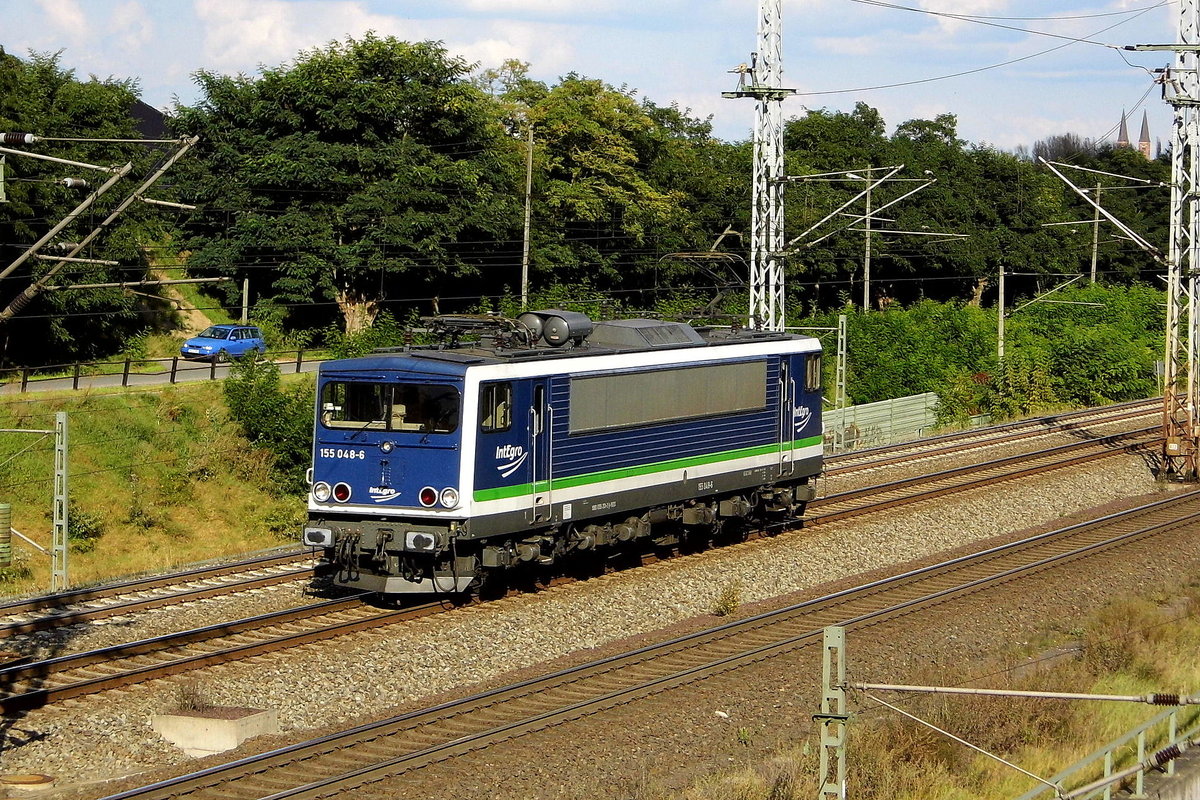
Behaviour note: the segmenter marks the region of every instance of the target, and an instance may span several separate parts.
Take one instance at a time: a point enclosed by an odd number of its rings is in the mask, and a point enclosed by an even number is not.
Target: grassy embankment
[[[72,549],[69,576],[76,585],[275,546],[297,536],[303,520],[303,498],[281,495],[273,485],[270,454],[251,446],[227,412],[220,382],[165,387],[155,391],[119,391],[33,394],[0,401],[0,428],[51,429],[56,411],[68,411]],[[25,434],[7,434],[0,438],[0,501],[13,505],[13,527],[46,547],[49,543],[52,519],[54,438]],[[50,558],[14,541],[15,567],[0,571],[0,594],[44,591],[49,585]]]
[[[1161,587],[1145,597],[1120,599],[1089,617],[1079,628],[1046,633],[1040,640],[987,654],[969,668],[972,674],[991,676],[975,684],[994,688],[1138,695],[1154,692],[1194,692],[1200,685],[1200,665],[1195,657],[1200,641],[1200,579],[1183,587]],[[1037,775],[1049,777],[1164,710],[1142,704],[892,694],[885,699]],[[1017,797],[1035,785],[1030,779],[943,736],[859,697],[849,731],[848,796],[897,800],[988,800]],[[735,741],[766,755],[748,757],[742,766],[708,776],[680,792],[666,791],[647,778],[633,792],[639,800],[791,800],[816,796],[820,741],[814,732],[802,742],[772,743],[770,730],[753,727],[730,728]],[[1015,677],[1012,666],[1047,653],[1063,654],[1040,661],[1037,669]],[[1181,732],[1195,725],[1200,712],[1191,706],[1180,716]],[[917,675],[915,684],[934,685],[946,682],[944,674]],[[1118,769],[1136,762],[1136,749],[1131,745],[1119,757]],[[1162,746],[1162,741],[1148,741],[1150,753]]]

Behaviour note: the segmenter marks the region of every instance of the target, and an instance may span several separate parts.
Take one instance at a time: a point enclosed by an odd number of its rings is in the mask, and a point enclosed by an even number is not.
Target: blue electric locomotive
[[[302,541],[323,550],[322,564],[337,584],[387,593],[464,592],[490,575],[524,564],[547,565],[574,553],[608,549],[647,539],[666,545],[688,536],[709,536],[728,525],[765,524],[801,516],[822,467],[820,344],[815,338],[770,332],[696,329],[684,324],[639,319],[595,323],[574,312],[542,311],[523,315],[474,345],[409,349],[323,363],[318,378],[309,520]]]

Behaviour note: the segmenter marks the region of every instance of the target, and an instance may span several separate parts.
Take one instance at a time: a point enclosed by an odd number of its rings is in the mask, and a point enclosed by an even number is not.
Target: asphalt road
[[[122,374],[111,374],[90,376],[82,375],[77,379],[70,377],[44,379],[30,378],[25,392],[61,391],[74,389],[109,388],[125,386],[135,388],[167,385],[173,382],[169,362],[163,372],[141,373],[130,372],[126,379]],[[229,374],[230,364],[212,364],[208,362],[185,361],[181,359],[175,371],[174,383],[184,383],[224,378]],[[12,373],[9,378],[0,384],[0,395],[21,393],[21,379],[19,373]],[[276,362],[285,375],[297,372],[295,359]],[[303,361],[298,372],[309,373],[317,371],[320,361]]]

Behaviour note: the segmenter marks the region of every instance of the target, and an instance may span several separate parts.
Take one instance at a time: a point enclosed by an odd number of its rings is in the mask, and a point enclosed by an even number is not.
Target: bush
[[[67,530],[68,541],[71,551],[81,553],[93,552],[98,541],[104,535],[104,524],[100,515],[80,510],[72,504],[68,509]]]
[[[14,548],[12,554],[12,561],[9,566],[0,567],[0,586],[9,589],[14,585],[19,584],[32,578],[33,574],[28,555],[20,550]]]
[[[298,540],[307,520],[307,510],[305,505],[292,498],[284,498],[267,510],[263,520],[265,527],[275,536],[284,540]]]
[[[224,395],[232,416],[252,443],[270,452],[272,456],[272,468],[283,491],[287,493],[300,493],[307,491],[304,476],[311,459],[313,401],[311,383],[306,382],[289,389],[282,388],[278,366],[269,361],[257,362],[245,359],[233,366],[224,384]]]
[[[310,330],[291,330],[285,327],[285,320],[289,309],[269,299],[261,299],[255,303],[250,317],[251,322],[259,327],[269,350],[278,351],[301,350],[311,346],[314,332]]]
[[[207,689],[201,682],[192,680],[174,684],[174,700],[169,709],[170,713],[184,714],[207,711],[213,708],[214,704],[209,697]]]
[[[405,342],[406,331],[389,312],[385,311],[378,315],[371,327],[364,329],[353,334],[348,334],[335,326],[326,329],[324,338],[333,358],[347,358],[363,356],[378,348],[402,346]]]
[[[716,616],[721,617],[730,615],[737,611],[741,604],[741,585],[737,581],[723,586],[714,602],[712,613]]]

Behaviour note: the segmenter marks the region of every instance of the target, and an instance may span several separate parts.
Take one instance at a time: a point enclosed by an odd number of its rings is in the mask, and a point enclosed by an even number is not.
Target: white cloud
[[[608,11],[622,5],[621,0],[590,0],[583,9],[577,0],[465,0],[462,5],[468,9],[494,15],[509,13],[522,13],[562,17],[569,16],[578,17]]]
[[[54,33],[63,35],[72,40],[78,40],[86,36],[88,32],[88,24],[86,16],[78,0],[38,0],[38,5],[42,10],[50,27],[54,28]]]
[[[155,27],[146,9],[136,0],[129,0],[115,7],[107,22],[106,28],[109,35],[117,37],[123,52],[149,45],[155,38]]]
[[[478,64],[483,68],[497,67],[507,59],[515,59],[530,63],[533,71],[541,75],[556,74],[578,68],[578,55],[575,45],[577,30],[554,24],[506,22],[499,21],[488,25],[464,24],[455,25],[452,34],[444,37],[448,50]]]
[[[247,72],[259,64],[272,65],[292,60],[301,50],[319,46],[348,35],[360,36],[370,30],[407,37],[411,36],[410,27],[401,17],[370,14],[361,2],[260,0],[250,3],[243,0],[195,0],[195,13],[203,28],[203,53],[201,59],[207,69],[229,72]]]

